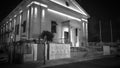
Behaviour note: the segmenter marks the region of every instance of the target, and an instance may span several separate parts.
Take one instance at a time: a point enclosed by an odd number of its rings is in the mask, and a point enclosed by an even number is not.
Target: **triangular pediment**
[[[86,16],[89,16],[81,6],[74,0],[49,0],[51,1],[58,4],[70,9],[77,12],[82,14]]]

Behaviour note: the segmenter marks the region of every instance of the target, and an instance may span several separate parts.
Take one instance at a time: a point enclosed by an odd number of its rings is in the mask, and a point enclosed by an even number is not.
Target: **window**
[[[23,21],[23,24],[21,25],[23,29],[23,33],[27,32],[26,31],[26,21]]]
[[[51,21],[51,31],[52,33],[56,33],[56,25],[57,25],[56,21]]]
[[[64,35],[64,41],[65,43],[69,43],[69,32],[66,32],[65,30]]]
[[[75,31],[77,37],[78,35],[78,29],[76,27]]]
[[[67,1],[65,2],[66,6],[69,6],[69,3]]]
[[[17,36],[19,33],[19,25],[18,23],[15,27],[15,30]]]

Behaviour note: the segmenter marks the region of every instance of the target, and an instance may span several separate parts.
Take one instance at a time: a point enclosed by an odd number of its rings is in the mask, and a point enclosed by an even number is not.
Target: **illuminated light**
[[[22,13],[23,11],[21,9],[19,13]]]
[[[89,20],[87,20],[83,18],[82,19],[82,20],[87,22]]]
[[[72,27],[70,33],[71,31],[71,36],[70,34],[71,38],[71,42],[73,42],[73,38],[72,35],[73,37],[72,31]],[[73,44],[72,43],[72,45],[73,45]]]
[[[27,15],[27,19],[29,22],[29,15],[30,11],[28,9]]]
[[[17,15],[14,15],[15,18]]]
[[[35,17],[37,17],[37,12],[38,10],[36,6],[34,9]]]
[[[43,8],[42,13],[42,18],[46,17],[45,16],[45,10]]]
[[[14,25],[16,23],[16,19],[14,19]]]
[[[31,7],[31,15],[33,18],[33,7]]]
[[[63,16],[68,17],[75,20],[80,21],[81,21],[81,19],[68,15],[54,10],[50,9],[47,10],[55,13],[58,14],[59,14]]]
[[[82,14],[87,15],[79,8],[81,11],[75,9],[70,7],[68,7],[61,3],[56,1],[57,0],[49,0],[60,5],[67,8],[77,12]],[[76,7],[78,7],[77,5]],[[75,3],[75,5],[76,5],[76,4]]]
[[[27,7],[29,7],[34,3],[32,2],[28,4]]]
[[[67,31],[69,31],[68,27],[64,27],[63,31],[69,32]]]
[[[20,14],[20,21],[19,28],[20,32],[18,33],[21,33],[21,28],[22,16]]]
[[[88,24],[86,22],[86,32],[89,32],[87,31],[88,29]]]
[[[47,8],[48,6],[44,4],[34,1],[33,0],[34,4],[36,4]]]
[[[21,26],[22,17],[20,14],[20,24]]]
[[[12,20],[10,17],[10,22]]]
[[[31,6],[33,4],[39,5],[43,7],[46,7],[47,9],[48,6],[44,4],[40,3],[36,1],[32,1],[31,3],[27,5],[27,7]]]
[[[83,23],[83,34],[84,32],[85,25],[83,21],[82,25]]]

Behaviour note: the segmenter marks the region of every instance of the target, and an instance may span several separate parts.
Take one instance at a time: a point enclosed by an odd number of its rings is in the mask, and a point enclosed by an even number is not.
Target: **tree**
[[[40,36],[40,38],[48,42],[52,42],[53,41],[53,37],[54,37],[53,33],[52,33],[48,31],[43,31]]]

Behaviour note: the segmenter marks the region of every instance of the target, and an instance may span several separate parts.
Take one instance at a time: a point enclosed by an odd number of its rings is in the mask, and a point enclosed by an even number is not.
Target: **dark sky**
[[[120,26],[119,28],[120,24],[120,12],[119,8],[120,10],[119,5],[120,7],[119,2],[118,0],[76,0],[86,11],[91,17],[92,18],[94,18],[98,20],[102,20],[104,23],[104,21],[108,21],[111,20],[113,25],[114,25],[114,29],[113,27],[114,31],[113,32],[117,33],[114,35],[118,34],[119,35],[115,37],[117,37],[120,36],[120,30],[119,32]],[[2,0],[0,3],[0,21],[10,13],[22,0]]]
[[[82,1],[78,0],[77,0],[80,4],[86,11],[91,17],[89,20],[90,20],[89,23],[89,37],[93,37],[91,38],[95,37],[94,38],[93,42],[94,41],[98,39],[99,39],[100,34],[99,27],[99,21],[101,21],[102,25],[101,23],[102,31],[102,36],[103,42],[110,42],[111,40],[111,36],[110,32],[111,34],[110,25],[110,20],[112,24],[112,31],[113,37],[113,41],[117,41],[119,39],[120,41],[120,29],[119,31],[120,27],[120,7],[118,6],[120,6],[119,2],[120,4],[119,0],[80,0]],[[92,19],[92,23],[91,21]]]
[[[23,0],[1,0],[0,5],[0,21],[4,19],[4,17],[6,17],[18,4]]]

